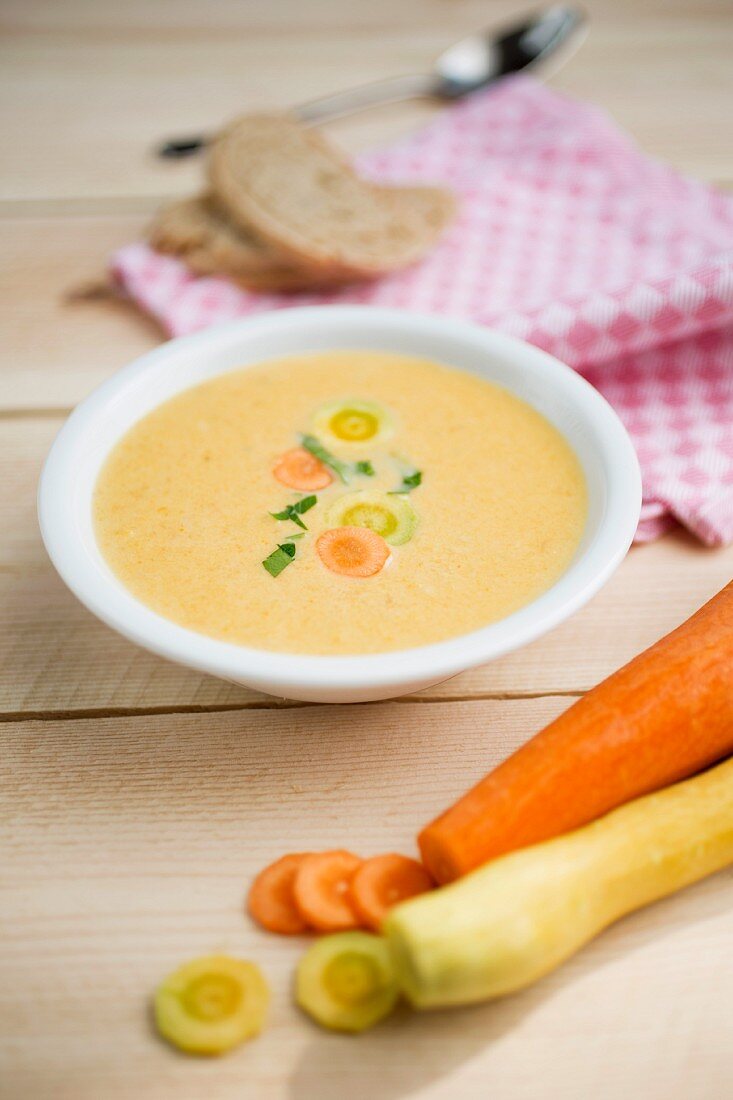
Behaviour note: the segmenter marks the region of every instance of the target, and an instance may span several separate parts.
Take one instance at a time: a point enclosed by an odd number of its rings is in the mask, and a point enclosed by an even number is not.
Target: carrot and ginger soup
[[[94,503],[97,539],[110,568],[138,599],[173,622],[215,638],[275,651],[309,654],[364,654],[428,644],[479,628],[514,612],[550,587],[567,568],[578,545],[586,516],[586,487],[578,459],[557,429],[523,401],[477,376],[428,361],[381,352],[343,351],[302,355],[226,374],[177,395],[140,420],[113,449],[99,476]]]

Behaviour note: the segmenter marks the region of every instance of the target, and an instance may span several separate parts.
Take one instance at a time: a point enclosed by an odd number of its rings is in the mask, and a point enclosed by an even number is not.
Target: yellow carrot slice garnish
[[[368,528],[384,538],[391,545],[401,545],[411,540],[417,525],[417,515],[408,500],[394,494],[375,491],[361,491],[346,494],[335,501],[328,510],[326,517],[326,523],[331,526],[357,527]]]
[[[392,432],[392,421],[386,410],[376,403],[357,399],[350,399],[344,401],[328,403],[316,411],[313,420],[313,429],[316,434],[341,443],[356,444],[370,443],[387,437]]]

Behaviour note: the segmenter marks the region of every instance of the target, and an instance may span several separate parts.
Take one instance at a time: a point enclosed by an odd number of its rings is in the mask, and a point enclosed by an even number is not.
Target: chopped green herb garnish
[[[281,521],[291,520],[304,530],[308,529],[299,516],[311,509],[317,503],[317,497],[314,495],[310,495],[303,498],[294,504],[290,504],[282,511],[269,514],[275,519]]]
[[[286,510],[285,512],[276,514],[274,513],[270,513],[273,517],[279,520],[292,520],[293,522],[304,530],[307,530],[307,526],[299,517],[296,513]]]
[[[375,476],[375,471],[371,461],[367,460],[363,461],[355,462],[355,469],[356,473],[368,476]]]
[[[301,437],[302,446],[311,454],[335,473],[343,483],[347,484],[349,480],[349,465],[339,460],[324,447],[317,438],[308,434],[306,434]]]
[[[290,564],[296,553],[296,548],[292,542],[286,542],[278,545],[277,549],[270,554],[262,563],[264,567],[272,577],[276,577]]]
[[[422,472],[417,470],[408,475],[403,475],[402,486],[397,490],[393,491],[388,495],[397,495],[407,493],[421,485],[422,479]]]

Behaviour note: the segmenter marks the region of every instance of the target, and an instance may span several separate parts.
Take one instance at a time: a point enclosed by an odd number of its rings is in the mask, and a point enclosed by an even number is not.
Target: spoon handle
[[[434,74],[411,74],[402,76],[383,79],[314,100],[295,108],[294,113],[298,119],[307,124],[313,124],[333,119],[374,106],[408,99],[434,96],[440,93],[440,82]]]
[[[441,94],[441,81],[433,74],[411,74],[372,82],[351,89],[313,100],[293,109],[292,113],[301,121],[308,125],[326,121],[377,105],[413,98],[428,97]],[[195,154],[207,144],[209,139],[201,136],[194,136],[168,141],[159,147],[158,153],[162,158],[179,159]]]

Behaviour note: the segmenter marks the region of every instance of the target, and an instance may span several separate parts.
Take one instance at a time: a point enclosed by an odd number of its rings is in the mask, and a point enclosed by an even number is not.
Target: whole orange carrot
[[[435,879],[443,883],[463,875],[498,855],[554,837],[587,823],[624,802],[683,779],[733,752],[733,581],[691,618],[600,684],[485,777],[474,788],[422,831],[418,839],[423,861]]]

